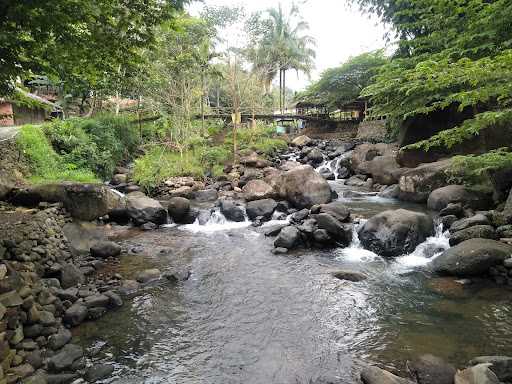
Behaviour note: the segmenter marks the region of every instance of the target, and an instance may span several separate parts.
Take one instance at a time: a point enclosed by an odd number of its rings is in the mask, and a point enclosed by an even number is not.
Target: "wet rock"
[[[508,259],[512,253],[512,246],[494,240],[484,239],[469,239],[447,250],[432,262],[432,267],[435,272],[444,275],[459,276],[461,277],[486,275],[491,267],[502,264],[504,260]]]
[[[482,225],[490,225],[490,221],[489,220],[485,215],[481,214],[477,214],[473,216],[468,218],[461,219],[453,223],[450,228],[450,232],[452,233],[463,230],[469,228],[473,226]]]
[[[170,281],[175,282],[185,281],[189,279],[191,275],[191,271],[189,269],[185,268],[174,268],[176,269],[171,269],[164,272],[163,277]]]
[[[48,368],[50,372],[54,372],[58,373],[70,368],[75,361],[83,357],[83,351],[81,347],[77,345],[73,344],[67,344],[56,354],[51,357],[48,361]]]
[[[303,135],[294,139],[292,142],[293,145],[300,147],[306,146],[312,143],[313,140],[307,136]]]
[[[80,377],[80,375],[76,373],[71,374],[67,373],[62,373],[64,374],[49,374],[46,376],[47,384],[70,384],[72,383]]]
[[[64,312],[63,321],[67,324],[71,326],[76,326],[80,324],[85,320],[87,316],[88,310],[86,306],[80,303],[75,303]]]
[[[324,159],[324,157],[322,153],[319,149],[315,148],[314,147],[307,155],[307,160],[313,164],[317,165],[318,164],[322,163]]]
[[[396,160],[396,156],[393,154],[389,154],[391,155],[377,156],[370,161],[365,164],[365,171],[372,176],[373,180],[377,183],[383,185],[390,185],[397,184],[401,176],[404,172],[408,170],[400,167]]]
[[[359,282],[367,279],[369,277],[365,274],[360,272],[347,270],[338,270],[331,272],[332,276],[340,280],[344,280],[354,282]]]
[[[72,336],[70,331],[64,328],[60,328],[57,334],[51,335],[48,339],[48,347],[53,350],[57,350],[61,348],[65,345],[71,340]]]
[[[288,249],[287,248],[277,247],[278,248],[274,248],[272,251],[273,254],[278,255],[286,254],[288,253]]]
[[[127,175],[125,174],[114,174],[111,181],[111,184],[114,185],[126,184],[128,179]]]
[[[449,240],[450,245],[453,246],[470,239],[476,238],[493,239],[497,238],[496,232],[492,226],[488,225],[476,225],[456,232],[451,234]]]
[[[275,192],[273,188],[263,180],[250,180],[242,189],[245,199],[248,201],[267,199],[271,198],[275,196]]]
[[[481,356],[473,359],[469,362],[469,365],[488,364],[492,364],[488,367],[501,381],[508,382],[512,380],[512,357],[504,356]]]
[[[407,366],[409,371],[418,384],[453,384],[456,370],[453,366],[447,363],[441,358],[428,354],[421,356],[417,359],[407,363]]]
[[[452,215],[458,218],[462,216],[464,212],[463,208],[461,203],[448,203],[445,208],[441,209],[440,214],[440,216],[448,216]]]
[[[61,287],[64,289],[70,288],[82,283],[86,280],[83,274],[77,266],[68,262],[67,264],[62,265],[60,272],[60,279]]]
[[[121,246],[114,242],[110,241],[101,241],[91,247],[90,250],[92,257],[105,258],[119,256],[122,250]]]
[[[107,378],[113,373],[114,369],[113,365],[105,364],[96,364],[86,370],[84,377],[87,382],[93,383]]]
[[[220,200],[220,208],[221,212],[228,220],[236,222],[241,222],[245,221],[245,217],[244,212],[241,207],[236,205],[233,200],[226,200]]]
[[[486,195],[472,191],[461,185],[449,185],[442,187],[435,190],[429,195],[427,203],[428,208],[436,211],[440,211],[446,207],[451,203],[459,203],[464,207],[468,207],[474,209],[487,209],[492,202],[492,200]]]
[[[350,210],[341,202],[336,201],[328,204],[323,204],[319,206],[319,213],[324,213],[328,214],[333,217],[337,220],[341,222],[347,222],[350,218]]]
[[[122,306],[123,305],[123,301],[121,297],[116,293],[112,291],[107,291],[103,293],[105,294],[104,295],[109,298],[108,306],[111,308],[117,308]]]
[[[212,214],[213,213],[209,210],[200,210],[197,219],[199,224],[202,225],[206,225],[211,218]]]
[[[127,212],[128,214],[135,224],[140,225],[150,222],[160,225],[167,223],[167,212],[158,201],[150,198],[138,192],[127,195],[126,202]]]
[[[123,294],[127,295],[137,291],[140,287],[140,285],[137,281],[133,280],[124,280],[121,285],[120,289],[119,290],[121,294]]]
[[[327,181],[322,177],[310,166],[304,165],[295,168],[282,174],[279,186],[279,192],[280,196],[286,199],[290,202],[297,208],[308,208],[316,204],[325,204],[331,202],[331,190]]]
[[[89,308],[94,307],[102,307],[106,308],[109,305],[110,301],[109,297],[105,295],[101,294],[95,294],[85,298],[84,301],[85,305]]]
[[[322,245],[331,245],[333,242],[333,240],[326,229],[318,229],[313,232],[313,238],[316,243]]]
[[[435,190],[446,185],[448,176],[446,171],[450,168],[453,160],[449,159],[436,162],[424,164],[421,165],[416,168],[406,171],[400,178],[399,182],[400,190],[400,199],[408,201],[421,202],[426,202],[430,194]]]
[[[182,223],[184,218],[185,218],[190,209],[190,201],[183,197],[174,197],[169,200],[168,205],[168,211],[169,215],[175,223]]]
[[[159,279],[161,277],[161,273],[160,270],[154,268],[152,269],[148,269],[138,272],[136,276],[136,281],[140,283],[145,283],[150,282],[150,281]]]
[[[265,229],[265,233],[264,231],[265,236],[270,237],[274,237],[278,235],[283,228],[288,226],[288,224],[278,224],[269,227]]]
[[[426,238],[434,234],[434,224],[432,218],[425,214],[402,209],[385,211],[372,217],[363,225],[359,231],[359,236],[361,243],[365,248],[385,257],[394,257],[413,252],[418,245],[426,240]]]
[[[261,200],[251,201],[246,205],[246,210],[248,217],[252,220],[256,219],[257,217],[261,217],[265,220],[269,220],[277,207],[277,202],[272,199],[265,199]]]
[[[274,246],[277,248],[293,249],[299,245],[301,239],[299,230],[293,226],[287,226],[281,230],[277,238],[274,242]]]
[[[396,150],[396,146],[388,144],[380,143],[379,144],[363,143],[354,148],[351,158],[351,167],[355,173],[360,173],[369,174],[368,164],[378,156],[385,156],[392,155]]]
[[[213,189],[207,189],[205,190],[201,190],[193,192],[192,196],[195,201],[199,202],[208,202],[217,200],[218,196],[217,190]]]
[[[446,216],[442,216],[440,219],[443,226],[443,230],[446,230],[450,228],[452,224],[458,220],[458,217],[454,215],[448,215]]]
[[[510,224],[512,224],[512,188],[510,191],[503,210],[503,215],[506,221]]]
[[[352,240],[352,226],[347,224],[342,223],[329,214],[323,213],[314,216],[317,223],[318,228],[326,230],[331,238],[337,242],[344,246],[348,246]]]
[[[455,376],[454,381],[455,384],[500,384],[500,382],[496,375],[489,369],[490,364],[478,364],[478,365],[468,368],[462,371],[458,371]]]
[[[407,379],[396,376],[384,370],[377,367],[366,367],[361,373],[361,379],[364,384],[413,384],[413,382]]]
[[[379,192],[378,196],[383,198],[394,199],[398,198],[398,197],[400,193],[400,189],[398,184],[393,184],[395,185],[390,185],[380,192]]]
[[[322,168],[319,172],[320,175],[327,180],[331,180],[331,181],[336,179],[336,177],[334,173],[328,169],[326,168]]]
[[[71,216],[77,219],[87,221],[91,221],[106,215],[113,209],[124,205],[123,199],[117,194],[104,185],[88,184],[72,184],[65,187],[66,198],[64,204]]]
[[[6,308],[19,306],[23,304],[23,300],[17,292],[13,290],[0,295],[0,304],[2,304]]]
[[[346,179],[350,177],[352,173],[351,174],[351,170],[347,167],[343,166],[344,167],[340,167],[337,172],[337,175],[339,179]]]

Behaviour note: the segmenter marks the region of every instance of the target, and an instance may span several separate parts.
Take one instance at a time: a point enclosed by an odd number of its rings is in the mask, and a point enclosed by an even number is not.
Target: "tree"
[[[186,0],[113,0],[84,0],[79,2],[72,0],[46,1],[28,1],[6,0],[0,3],[0,85],[0,94],[6,94],[13,90],[14,83],[18,77],[25,78],[33,74],[43,74],[58,77],[67,86],[81,82],[96,85],[104,79],[105,74],[114,74],[119,71],[119,66],[130,66],[140,60],[140,49],[149,45],[154,41],[154,27],[165,20],[169,20]]]
[[[256,48],[249,50],[248,55],[256,70],[263,74],[268,93],[270,85],[279,72],[280,86],[280,109],[282,113],[285,107],[286,72],[291,69],[308,74],[313,67],[313,60],[315,56],[315,52],[312,47],[315,43],[313,37],[303,34],[309,29],[309,25],[300,18],[298,6],[293,5],[288,17],[284,13],[280,4],[277,8],[271,8],[264,14],[254,14],[247,26],[253,44]]]
[[[307,101],[325,105],[332,108],[337,108],[358,98],[363,90],[372,83],[379,70],[388,61],[382,49],[374,52],[369,52],[350,58],[340,66],[335,68],[330,68],[323,72],[319,80],[312,84],[303,92],[296,96],[296,100]]]

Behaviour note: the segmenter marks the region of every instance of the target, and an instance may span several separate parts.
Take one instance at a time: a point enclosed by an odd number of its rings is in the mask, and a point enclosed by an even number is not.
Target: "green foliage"
[[[21,127],[17,140],[17,144],[29,162],[31,174],[31,181],[38,183],[42,182],[61,181],[94,182],[98,181],[93,172],[89,169],[78,168],[76,164],[69,163],[55,152],[47,138],[41,129],[35,126],[28,125]]]
[[[509,148],[503,148],[479,155],[458,156],[454,157],[452,166],[448,171],[450,181],[459,184],[463,184],[485,190],[491,190],[492,186],[492,174],[496,171],[512,168],[512,153]]]
[[[106,179],[112,176],[115,167],[123,160],[127,159],[134,154],[139,143],[138,134],[136,128],[127,118],[106,115],[87,119],[78,118],[61,121],[57,120],[43,126],[44,131],[53,146],[65,162],[72,164],[79,168],[87,168],[101,178]]]
[[[203,164],[207,167],[212,168],[217,165],[222,165],[229,160],[232,155],[230,151],[226,148],[221,146],[215,146],[213,147],[205,147],[200,153],[200,160],[201,164]]]
[[[383,50],[377,50],[379,51],[369,52],[350,58],[340,66],[335,68],[331,68],[323,72],[319,80],[312,84],[303,92],[296,96],[296,101],[304,101],[319,104],[324,104],[332,108],[336,108],[355,100],[360,96],[362,90],[370,85],[381,67],[389,61],[385,56]]]

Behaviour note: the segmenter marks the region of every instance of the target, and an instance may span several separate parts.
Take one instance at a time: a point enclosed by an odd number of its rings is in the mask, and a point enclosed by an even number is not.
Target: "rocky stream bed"
[[[299,136],[288,151],[267,160],[254,153],[240,159],[238,167],[226,167],[224,176],[203,183],[184,177],[169,180],[148,197],[130,181],[130,169],[120,167],[110,186],[67,184],[42,185],[23,188],[1,188],[0,290],[0,383],[68,383],[93,382],[120,383],[262,383],[471,384],[506,383],[512,380],[512,350],[509,342],[512,330],[509,288],[512,283],[512,198],[498,209],[491,196],[483,196],[462,186],[448,185],[445,171],[450,159],[403,169],[396,161],[396,148],[388,144],[316,141]]]

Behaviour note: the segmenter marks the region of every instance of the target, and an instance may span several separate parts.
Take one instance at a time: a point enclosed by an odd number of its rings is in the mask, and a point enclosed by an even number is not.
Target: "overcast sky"
[[[304,4],[300,6],[302,16],[311,25],[309,34],[317,40],[316,53],[316,67],[312,74],[312,79],[316,79],[323,70],[340,64],[351,56],[361,53],[385,47],[384,35],[385,27],[374,18],[370,19],[368,15],[361,14],[356,7],[351,7],[346,0],[306,0]],[[275,0],[203,0],[206,5],[242,5],[248,14],[259,10],[263,10],[277,6],[279,2]],[[287,86],[299,91],[309,83],[307,76],[290,72],[287,78]],[[229,40],[231,45],[238,45],[241,38],[240,34],[232,30],[224,32],[223,37]],[[195,3],[188,7],[193,15],[197,15],[203,6],[201,3]],[[289,9],[292,0],[281,0],[284,9]],[[303,1],[295,1],[296,4]]]

